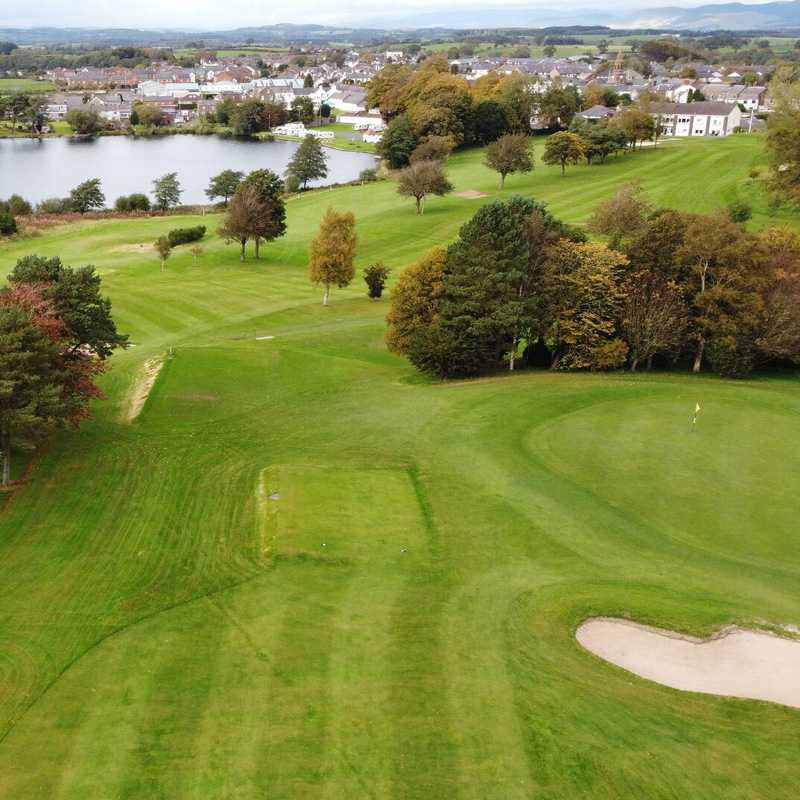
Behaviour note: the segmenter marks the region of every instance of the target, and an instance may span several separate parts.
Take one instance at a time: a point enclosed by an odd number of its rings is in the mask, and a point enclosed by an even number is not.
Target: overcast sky
[[[585,8],[596,14],[600,11],[618,14],[641,8],[672,6],[690,7],[716,2],[711,0],[609,0],[601,5],[587,0],[578,0],[567,5],[558,0],[433,0],[395,0],[391,4],[370,0],[345,0],[339,3],[328,0],[295,0],[290,3],[276,3],[272,0],[236,0],[226,3],[219,0],[135,0],[131,2],[110,2],[106,0],[35,0],[29,3],[18,0],[3,0],[0,15],[0,27],[117,27],[147,29],[220,30],[281,23],[355,24],[374,25],[383,21],[387,24],[436,24],[434,17],[441,16],[440,24],[471,26],[469,17],[496,7],[504,12],[497,24],[506,26],[512,9],[519,9],[519,26],[536,25],[537,9],[566,9],[572,17]]]

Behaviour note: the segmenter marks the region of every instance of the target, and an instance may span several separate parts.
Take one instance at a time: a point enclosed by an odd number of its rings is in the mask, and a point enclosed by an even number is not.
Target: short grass
[[[0,94],[6,94],[16,92],[51,92],[57,89],[56,85],[49,81],[41,81],[36,79],[26,78],[0,78]]]
[[[235,249],[210,236],[196,268],[185,248],[177,248],[162,275],[152,240],[170,228],[201,223],[201,217],[84,221],[2,244],[0,267],[6,274],[21,253],[60,254],[70,264],[95,263],[116,316],[137,346],[115,356],[102,384],[109,400],[79,429],[57,433],[12,494],[0,516],[0,798],[799,798],[798,711],[760,703],[676,692],[633,677],[580,649],[572,634],[586,616],[616,615],[701,634],[732,622],[770,627],[800,623],[796,474],[800,467],[800,401],[795,377],[737,382],[683,375],[553,375],[533,372],[444,385],[422,379],[404,361],[387,353],[380,340],[387,300],[369,301],[360,278],[321,308],[321,294],[304,275],[307,245],[329,204],[356,212],[362,243],[358,268],[380,259],[395,271],[437,243],[447,243],[481,202],[433,197],[423,217],[388,182],[297,195],[289,204],[285,238],[263,248],[263,259],[239,265]],[[593,203],[620,181],[639,175],[658,202],[706,210],[746,189],[746,170],[761,159],[757,138],[680,142],[590,167],[510,178],[503,194],[494,191],[497,177],[480,165],[480,152],[458,153],[449,168],[457,190],[474,189],[505,198],[511,190],[533,193],[570,221],[584,221]],[[139,418],[121,422],[121,410],[145,360],[173,348]],[[690,418],[698,401],[703,408],[694,434]]]
[[[13,126],[9,123],[0,123],[0,138],[21,138],[30,135],[27,127],[20,124]]]
[[[357,152],[375,152],[375,145],[364,141],[347,139],[335,136],[331,139],[326,139],[321,142],[324,147],[328,147],[336,149]],[[267,134],[277,139],[283,139],[293,141],[302,141],[302,137],[298,137],[276,134]],[[337,125],[334,131],[352,130],[352,125]],[[326,130],[334,126],[326,126],[324,129]]]

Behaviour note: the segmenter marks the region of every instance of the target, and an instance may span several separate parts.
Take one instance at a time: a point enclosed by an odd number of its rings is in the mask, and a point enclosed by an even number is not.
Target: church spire
[[[611,78],[611,83],[615,85],[622,85],[626,82],[625,79],[624,59],[623,54],[623,48],[620,48],[619,52],[613,66]]]

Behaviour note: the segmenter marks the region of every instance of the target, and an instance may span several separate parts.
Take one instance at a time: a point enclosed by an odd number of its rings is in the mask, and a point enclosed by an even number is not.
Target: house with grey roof
[[[738,84],[734,85],[710,85],[701,89],[707,100],[729,103],[741,103],[748,111],[757,110],[764,105],[764,99],[767,91],[765,86],[749,86]]]
[[[601,105],[595,105],[595,106],[575,114],[575,119],[592,120],[600,120],[600,119],[613,117],[615,113],[614,109]]]
[[[683,137],[692,136],[727,136],[734,132],[734,129],[742,124],[742,112],[738,106],[722,102],[706,101],[698,101],[690,103],[675,103],[651,104],[647,110],[661,128],[662,135]]]

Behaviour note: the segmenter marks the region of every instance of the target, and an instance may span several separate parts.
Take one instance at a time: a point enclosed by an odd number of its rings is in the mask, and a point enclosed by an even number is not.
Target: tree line
[[[100,179],[94,178],[82,182],[68,193],[67,197],[52,197],[41,201],[34,206],[18,194],[13,194],[6,200],[0,200],[0,214],[6,214],[12,218],[29,216],[34,214],[45,215],[59,215],[72,213],[83,214],[104,211],[106,204],[106,198],[102,188]],[[165,174],[152,182],[153,201],[145,193],[135,193],[117,198],[114,208],[118,213],[126,213],[151,210],[168,211],[179,205],[182,188],[175,172]],[[12,230],[0,230],[1,235],[17,232],[15,221]]]
[[[519,195],[485,204],[461,229],[458,240],[446,248],[436,248],[401,272],[391,295],[386,338],[388,350],[406,356],[420,370],[444,378],[479,374],[507,362],[509,370],[516,367],[521,349],[524,365],[569,370],[591,370],[686,365],[699,372],[704,364],[723,376],[744,376],[761,363],[800,364],[800,235],[778,227],[763,233],[749,233],[724,210],[698,215],[652,206],[637,183],[624,185],[592,214],[588,230],[609,240],[589,242],[584,231],[566,225],[548,212],[544,203]]]

